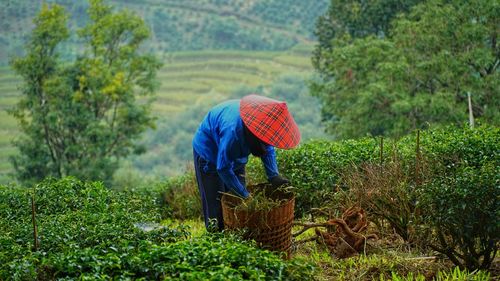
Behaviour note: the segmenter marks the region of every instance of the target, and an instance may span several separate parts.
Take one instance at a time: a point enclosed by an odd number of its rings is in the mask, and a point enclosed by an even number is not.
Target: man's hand
[[[284,177],[277,175],[269,180],[269,181],[274,187],[278,187],[283,185],[287,185],[290,184],[290,181]]]

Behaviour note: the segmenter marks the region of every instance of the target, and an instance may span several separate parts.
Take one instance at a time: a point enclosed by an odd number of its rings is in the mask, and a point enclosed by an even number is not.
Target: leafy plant
[[[316,22],[316,26],[314,33],[319,40],[313,55],[313,61],[316,69],[322,71],[327,67],[329,62],[328,52],[337,46],[332,43],[334,39],[338,38],[345,34],[349,34],[352,38],[362,38],[370,35],[383,36],[387,36],[390,30],[391,22],[399,14],[409,12],[411,7],[421,2],[420,0],[384,0],[375,2],[336,0],[331,0],[328,8],[325,14],[319,17]]]
[[[73,178],[65,178],[60,180],[48,179],[37,185],[34,190],[0,186],[0,218],[0,279],[6,279],[10,276],[24,276],[28,279],[36,279],[28,276],[44,273],[35,270],[48,255],[70,251],[79,251],[90,247],[96,251],[106,250],[120,244],[127,244],[127,247],[134,247],[143,240],[157,243],[170,242],[185,238],[188,234],[182,227],[176,228],[163,227],[153,231],[145,232],[137,227],[135,223],[148,222],[160,222],[160,211],[159,196],[145,191],[131,191],[115,192],[105,188],[101,183],[90,183],[82,182]],[[38,228],[37,240],[39,244],[38,251],[32,252],[34,244],[32,217],[32,211],[30,203],[32,197],[35,202],[35,215]]]
[[[297,260],[286,262],[270,252],[257,249],[253,244],[243,241],[235,236],[208,234],[201,237],[170,244],[155,244],[145,241],[136,248],[123,245],[104,250],[99,250],[87,248],[82,251],[72,251],[58,254],[45,262],[45,266],[51,267],[56,278],[72,278],[84,276],[101,279],[142,278],[155,280],[159,279],[184,280],[240,280],[244,279],[255,280],[310,280],[314,278],[312,266],[302,261]]]
[[[233,208],[237,212],[242,211],[248,213],[256,213],[263,212],[264,214],[280,206],[286,202],[289,201],[292,196],[292,191],[293,187],[286,187],[274,188],[269,184],[260,184],[246,187],[250,192],[250,196],[244,199],[231,193],[223,193],[225,197],[222,200],[226,202],[229,207]]]
[[[0,279],[30,280],[79,279],[105,280],[112,279],[127,279],[220,280],[239,280],[243,279],[262,280],[313,280],[313,267],[301,260],[285,261],[273,253],[255,248],[254,244],[242,241],[239,237],[225,234],[215,234],[189,239],[189,235],[184,226],[172,227],[158,225],[161,211],[160,198],[156,190],[134,190],[114,191],[106,188],[100,183],[83,182],[73,178],[65,178],[60,180],[48,179],[37,185],[35,190],[0,186]],[[31,208],[29,199],[35,194],[39,246],[38,251],[33,251],[33,228],[31,220]],[[151,229],[140,229],[144,222],[158,223]]]
[[[500,161],[485,163],[479,168],[465,166],[452,173],[448,173],[444,170],[440,177],[436,177],[428,184],[422,188],[422,200],[421,204],[425,219],[428,225],[437,236],[431,247],[449,257],[452,262],[462,268],[466,268],[470,270],[483,269],[488,269],[492,263],[498,250],[498,244],[500,240],[500,223],[497,219],[500,215],[500,204],[498,199],[500,195]]]
[[[380,140],[372,138],[363,138],[355,140],[329,141],[313,141],[307,142],[292,150],[279,150],[277,154],[279,171],[289,178],[296,189],[296,216],[300,217],[310,212],[312,208],[318,208],[334,200],[335,192],[348,188],[341,180],[342,176],[351,166],[369,162],[373,167],[381,161],[380,154]],[[422,165],[418,170],[422,177],[429,171],[428,178],[432,175],[434,165],[442,165],[447,166],[450,172],[457,168],[460,163],[474,167],[481,167],[486,161],[498,161],[499,153],[498,145],[500,141],[500,128],[489,125],[483,125],[474,128],[447,126],[449,127],[435,127],[421,132],[419,141]],[[385,139],[382,157],[384,163],[390,162],[393,155],[398,155],[406,177],[413,177],[414,171],[408,169],[415,166],[416,152],[416,134],[412,134],[398,140]],[[255,184],[266,180],[261,166],[258,159],[251,158],[247,167],[247,176],[250,184]]]

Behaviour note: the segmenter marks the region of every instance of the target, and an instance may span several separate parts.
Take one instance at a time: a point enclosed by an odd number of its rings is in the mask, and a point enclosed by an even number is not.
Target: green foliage
[[[394,44],[384,39],[379,39],[370,36],[362,39],[358,39],[351,43],[349,37],[345,37],[334,40],[337,47],[323,57],[329,61],[327,70],[322,72],[330,77],[335,77],[335,81],[319,80],[312,84],[311,92],[322,100],[322,115],[325,119],[328,131],[336,137],[343,138],[361,137],[368,135],[381,135],[402,136],[408,132],[408,128],[412,128],[412,120],[407,111],[414,106],[412,97],[408,97],[403,88],[391,83],[406,75],[406,62],[402,54]],[[435,108],[428,106],[429,110],[436,110]],[[418,127],[424,126],[420,122]],[[393,92],[391,87],[396,88]]]
[[[25,160],[19,159],[13,161],[14,166],[19,172],[19,176],[23,181],[32,178],[41,178],[54,172],[56,168],[50,159],[50,147],[41,145],[39,141],[49,142],[44,137],[48,129],[49,118],[46,98],[43,89],[46,81],[57,75],[56,69],[57,61],[56,46],[70,35],[66,25],[67,17],[60,6],[55,6],[51,9],[45,5],[34,22],[37,27],[33,30],[31,39],[27,44],[26,48],[30,50],[29,54],[24,57],[13,61],[12,66],[23,78],[27,82],[23,90],[24,98],[19,101],[16,108],[12,110],[11,114],[18,119],[21,126],[26,135],[26,139],[18,141],[16,145],[22,154],[27,156]],[[31,158],[38,158],[38,161],[31,161]]]
[[[467,93],[472,95],[472,114],[496,125],[500,119],[498,113],[500,89],[498,68],[500,64],[499,47],[497,43],[499,5],[494,1],[442,1],[436,0],[422,3],[413,7],[410,13],[393,21],[387,38],[378,38],[371,36],[356,39],[351,36],[331,36],[332,39],[324,42],[328,47],[317,47],[315,68],[321,76],[321,80],[313,82],[312,92],[322,100],[323,116],[328,121],[328,130],[337,137],[359,137],[367,134],[378,135],[401,136],[415,129],[427,127],[429,123],[460,124],[467,120],[468,112]]]
[[[309,264],[297,261],[285,262],[279,257],[267,251],[259,250],[252,244],[243,241],[236,237],[230,237],[219,235],[206,235],[195,239],[169,244],[162,244],[156,245],[149,242],[142,242],[136,250],[126,245],[105,251],[100,251],[88,248],[83,251],[72,251],[55,256],[52,261],[56,278],[64,277],[68,278],[84,277],[101,280],[129,278],[142,278],[155,280],[159,279],[180,280],[295,280],[313,280],[313,270]]]
[[[296,213],[299,217],[309,212],[312,207],[320,207],[331,198],[332,193],[337,189],[341,173],[345,168],[354,163],[359,163],[367,161],[377,156],[376,150],[378,146],[375,140],[366,138],[358,140],[348,140],[340,142],[318,141],[312,141],[304,144],[293,150],[279,150],[277,156],[280,173],[282,173],[291,180],[292,185],[296,187]],[[253,158],[248,168],[248,177],[258,182],[264,180],[261,165]]]
[[[152,230],[143,230],[139,227],[149,222],[158,222],[163,209],[160,205],[160,198],[157,189],[116,191],[107,189],[100,183],[83,182],[73,178],[65,178],[60,180],[49,179],[38,184],[34,190],[15,187],[0,186],[0,270],[0,280],[21,280],[88,279],[96,280],[123,279],[160,279],[169,278],[179,280],[218,280],[222,279],[234,280],[249,279],[258,280],[313,280],[313,270],[312,266],[299,260],[285,261],[270,252],[257,249],[254,244],[244,242],[238,237],[221,234],[204,236],[187,240],[188,234],[183,226],[175,228],[156,225]],[[36,202],[36,216],[40,246],[37,251],[33,251],[33,239],[30,198],[33,194]]]
[[[498,249],[498,244],[500,240],[500,223],[498,219],[500,212],[500,205],[498,199],[500,195],[500,158],[496,155],[497,160],[484,163],[481,167],[477,168],[468,165],[464,165],[453,172],[445,168],[443,177],[437,177],[422,189],[422,205],[426,222],[437,236],[433,248],[446,255],[457,265],[470,270],[481,269],[488,269],[492,263]]]
[[[316,24],[315,34],[318,39],[318,43],[314,51],[313,62],[316,69],[321,72],[330,68],[329,66],[330,60],[324,57],[338,45],[331,40],[340,38],[347,33],[354,38],[360,38],[372,35],[383,37],[389,33],[391,21],[400,13],[407,13],[411,7],[423,1],[419,0],[397,0],[357,1],[341,0],[330,0],[330,4],[326,13],[317,19]]]
[[[449,190],[444,190],[440,185],[443,181],[452,186],[452,182],[460,179],[470,181],[476,180],[470,174],[463,176],[461,171],[464,167],[479,174],[481,169],[500,163],[499,153],[500,133],[498,127],[484,126],[478,129],[449,127],[442,129],[438,128],[421,132],[420,145],[421,153],[417,161],[415,153],[416,147],[416,140],[414,136],[407,137],[394,144],[390,142],[386,143],[385,153],[390,157],[384,157],[383,163],[376,161],[346,168],[340,181],[343,186],[347,186],[346,190],[336,194],[332,206],[341,205],[347,208],[353,205],[359,205],[367,211],[375,221],[381,220],[378,224],[383,225],[382,220],[388,222],[393,230],[411,245],[428,247],[430,234],[438,232],[434,229],[429,229],[426,225],[442,226],[435,216],[446,215],[451,217],[449,213],[440,214],[443,210],[452,209],[449,205],[444,205],[435,201],[439,196],[435,194],[436,190],[451,197],[443,200],[454,206],[460,203],[450,198],[455,198],[456,194]],[[468,195],[471,199],[463,200],[476,206],[471,197],[488,202],[486,193],[476,193],[475,189],[467,187]],[[490,186],[481,186],[481,181],[477,182],[477,188],[494,195],[492,182],[494,173],[489,173],[482,179],[489,182]],[[470,217],[460,217],[465,220],[478,221],[480,212],[471,210]],[[498,210],[498,206],[492,205],[485,211],[491,218]],[[458,228],[454,239],[463,239],[463,233],[458,232]],[[428,220],[424,220],[423,214],[426,210],[430,212]],[[426,188],[427,184],[432,187],[433,192]],[[443,209],[435,209],[434,205],[441,206]],[[458,244],[450,247],[455,248]],[[454,214],[459,216],[460,212]]]
[[[417,6],[407,18],[403,18],[395,22],[392,39],[397,45],[404,50],[410,65],[410,72],[417,84],[418,91],[431,94],[450,93],[464,105],[465,101],[464,93],[471,92],[473,99],[473,111],[475,116],[482,116],[486,119],[493,120],[498,120],[498,111],[492,108],[498,108],[499,86],[500,47],[496,42],[499,33],[498,29],[500,8],[499,3],[494,1],[431,1],[427,4]]]
[[[186,237],[187,233],[181,228],[177,229],[161,228],[146,233],[133,224],[144,222],[159,222],[161,213],[159,196],[155,193],[145,191],[141,192],[127,191],[117,193],[105,188],[101,183],[90,183],[82,182],[73,178],[65,178],[57,181],[52,179],[46,180],[37,185],[34,190],[0,186],[0,247],[0,279],[7,279],[11,276],[19,276],[15,279],[34,279],[35,274],[45,274],[36,270],[41,265],[66,252],[93,251],[104,252],[112,250],[116,245],[125,245],[132,248],[138,246],[142,240],[157,243],[173,241]],[[39,250],[32,252],[34,244],[32,227],[30,197],[35,199]],[[53,269],[50,263],[43,266],[44,270],[50,273]]]
[[[279,171],[289,178],[294,186],[297,187],[296,214],[300,216],[309,212],[311,208],[320,207],[335,198],[332,193],[347,188],[341,180],[347,169],[352,169],[352,165],[370,162],[374,164],[380,163],[380,140],[372,138],[363,138],[358,140],[330,141],[313,141],[305,143],[292,150],[279,150],[277,154]],[[498,136],[500,135],[498,127],[484,125],[474,129],[449,127],[434,128],[420,133],[420,148],[422,152],[422,157],[435,164],[449,166],[451,169],[460,163],[465,163],[473,167],[480,167],[487,161],[497,161],[500,141]],[[416,144],[415,133],[398,140],[385,140],[383,158],[386,163],[394,155],[400,155],[404,167],[414,167]],[[264,174],[258,159],[252,158],[247,168],[248,177],[253,183],[265,181]],[[405,172],[410,176],[412,172]]]
[[[100,179],[109,181],[117,167],[119,159],[139,150],[134,142],[146,128],[154,126],[148,104],[138,104],[137,97],[153,93],[155,86],[154,80],[156,72],[160,65],[152,56],[138,54],[139,44],[149,37],[149,31],[139,17],[127,11],[113,12],[110,7],[97,0],[90,3],[89,14],[91,20],[79,33],[86,49],[84,54],[72,63],[58,61],[58,45],[69,36],[66,26],[66,15],[60,6],[54,5],[50,8],[46,5],[34,21],[35,25],[30,42],[26,47],[28,54],[24,57],[15,59],[12,64],[17,73],[22,76],[24,81],[22,98],[11,112],[19,121],[24,135],[14,143],[21,153],[11,158],[19,180],[26,182],[34,182],[48,176],[62,177],[72,175],[85,179]]]
[[[496,126],[486,125],[482,125],[476,128],[471,128],[467,126],[461,127],[447,127],[424,131],[421,138],[421,144],[423,152],[430,160],[441,162],[448,172],[453,172],[457,169],[465,166],[480,170],[482,166],[500,161],[500,153],[499,149],[500,141],[500,128]],[[415,137],[405,139],[406,142],[415,142]]]

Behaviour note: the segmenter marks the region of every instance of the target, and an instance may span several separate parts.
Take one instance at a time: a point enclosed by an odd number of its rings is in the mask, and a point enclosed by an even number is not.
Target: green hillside
[[[159,89],[152,106],[154,113],[158,118],[158,123],[167,123],[194,105],[202,108],[228,97],[234,91],[243,86],[251,88],[261,87],[265,90],[280,76],[284,74],[299,74],[302,78],[311,74],[312,68],[309,57],[312,45],[299,45],[287,51],[191,51],[173,52],[163,56],[164,65],[158,74]],[[10,142],[18,135],[16,120],[5,111],[17,102],[20,94],[16,88],[21,82],[20,78],[15,76],[7,67],[1,67],[0,72],[0,117],[2,121],[0,125],[0,182],[6,182],[8,173],[13,171],[7,157],[16,151]],[[146,165],[145,158],[140,158],[134,161],[141,166]],[[149,132],[148,137],[153,138],[161,132]],[[185,136],[187,140],[191,136]],[[190,153],[189,149],[186,154]]]
[[[327,10],[328,0],[307,1],[291,0],[208,0],[186,1],[160,0],[132,1],[128,0],[115,0],[109,2],[117,8],[128,8],[141,16],[152,29],[152,38],[144,48],[146,51],[163,52],[186,50],[226,49],[245,50],[286,50],[300,43],[307,43],[313,40],[313,31],[316,18]],[[31,20],[39,10],[42,2],[62,4],[71,15],[70,22],[73,29],[81,26],[87,21],[86,10],[88,6],[87,1],[53,0],[46,1],[24,0],[8,0],[0,2],[0,64],[6,65],[10,57],[22,54],[22,47],[32,27]],[[71,43],[63,48],[66,56],[73,56],[79,44],[74,38]]]
[[[117,9],[127,8],[138,14],[146,21],[152,32],[151,38],[143,47],[143,51],[155,53],[165,63],[158,75],[159,89],[152,105],[154,113],[158,118],[158,129],[147,133],[144,140],[148,155],[130,159],[134,166],[142,168],[141,173],[146,173],[156,164],[177,166],[175,171],[179,170],[178,161],[186,161],[189,157],[189,149],[185,154],[165,147],[160,136],[169,132],[175,135],[170,142],[188,143],[195,123],[180,129],[175,124],[184,118],[201,119],[193,111],[203,112],[212,104],[234,95],[234,91],[268,93],[276,79],[285,75],[296,75],[292,80],[296,82],[296,91],[306,91],[305,80],[312,72],[310,58],[314,43],[312,31],[317,17],[326,11],[329,1],[269,0],[208,0],[186,1],[160,0],[133,1],[129,0],[113,0],[108,2]],[[12,168],[7,156],[16,153],[11,141],[18,135],[16,120],[5,111],[18,101],[18,87],[21,81],[7,66],[9,59],[23,54],[23,46],[33,28],[32,19],[41,8],[42,2],[60,4],[68,11],[70,28],[76,30],[87,22],[88,1],[53,0],[45,1],[25,0],[0,2],[0,119],[0,182],[7,182]],[[63,59],[72,59],[79,51],[79,43],[74,35],[59,49]],[[314,137],[318,131],[310,122],[313,118],[319,125],[319,118],[297,106],[308,125],[304,130],[314,132],[305,136]],[[150,155],[160,152],[170,156],[167,165],[164,160],[159,163]],[[171,168],[161,169],[160,174],[172,174]]]

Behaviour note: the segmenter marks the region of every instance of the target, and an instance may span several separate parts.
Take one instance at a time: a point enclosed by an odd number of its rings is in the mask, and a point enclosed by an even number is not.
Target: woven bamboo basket
[[[291,258],[292,232],[292,228],[294,216],[294,208],[295,198],[292,192],[284,192],[274,189],[265,193],[274,199],[284,199],[282,204],[268,211],[259,211],[251,212],[235,208],[241,203],[241,199],[236,198],[232,196],[223,195],[221,200],[222,204],[223,217],[225,229],[235,230],[240,229],[245,230],[244,237],[247,239],[256,241],[259,247],[273,251],[284,252],[286,258]],[[247,187],[251,192],[261,188],[269,189],[270,187],[263,184]]]

